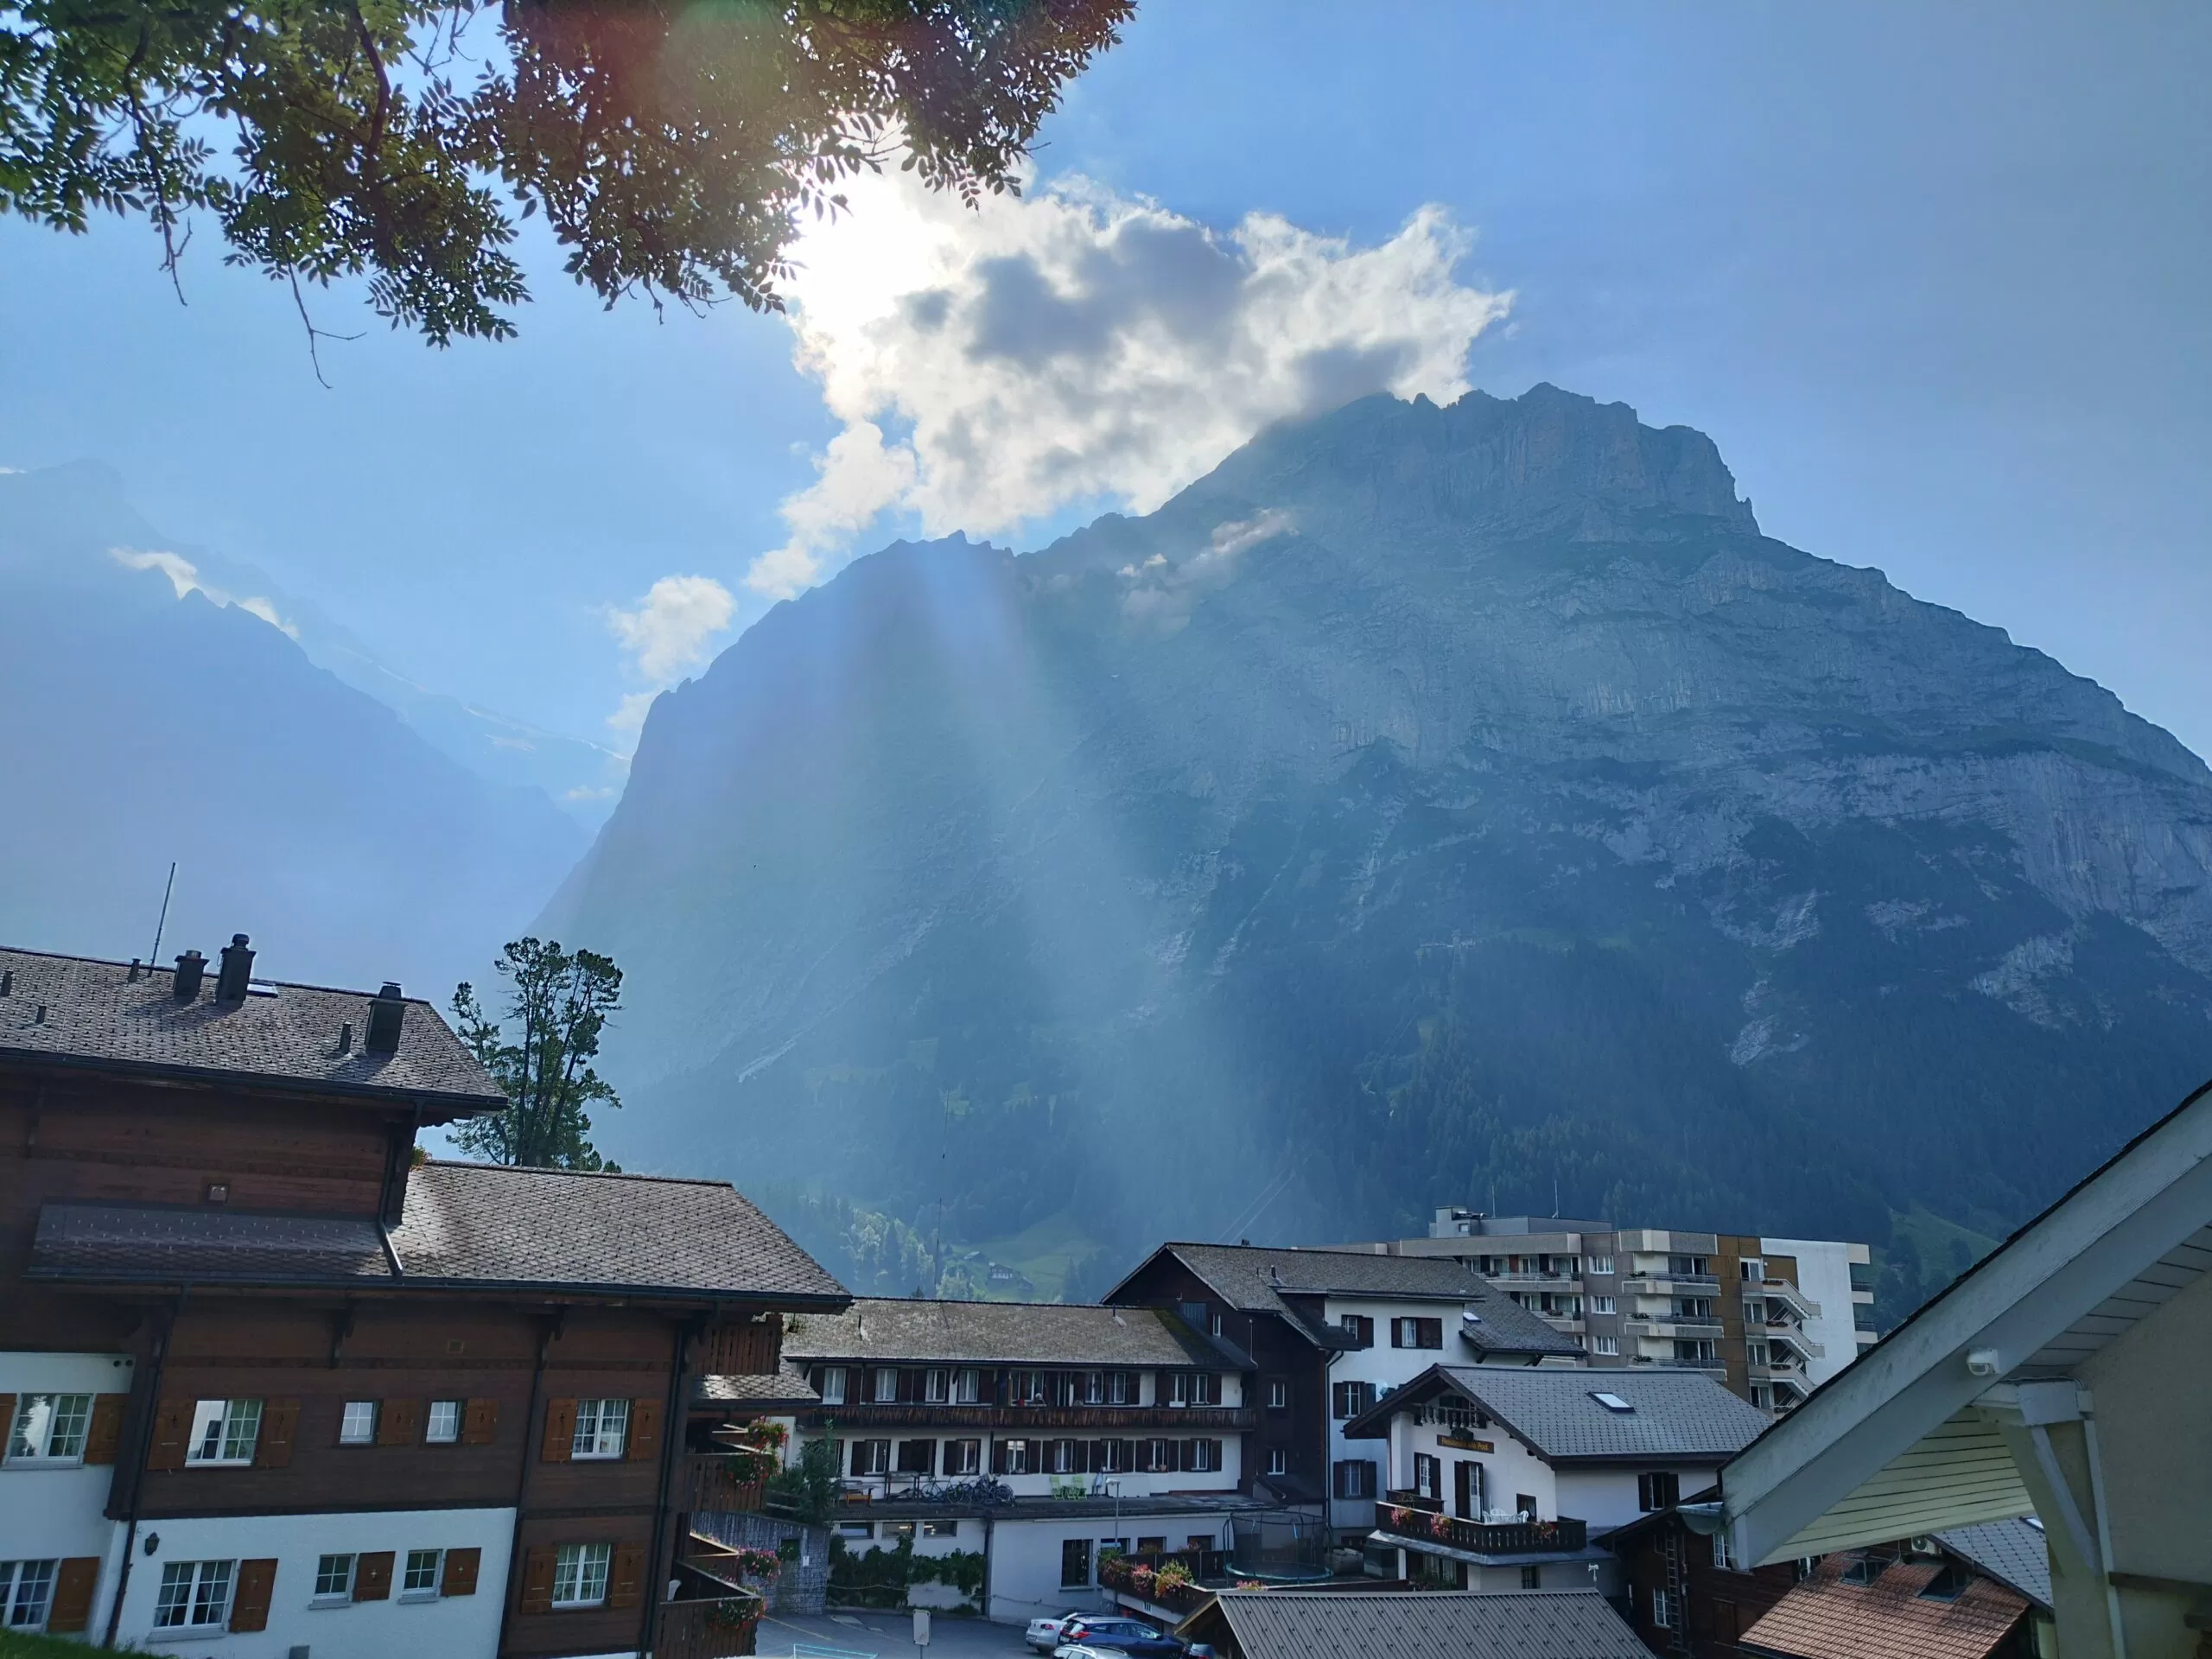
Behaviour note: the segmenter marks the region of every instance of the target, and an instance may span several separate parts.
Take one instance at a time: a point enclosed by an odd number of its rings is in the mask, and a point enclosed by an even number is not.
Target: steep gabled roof
[[[1221,1642],[1225,1632],[1247,1659],[1649,1659],[1648,1649],[1595,1591],[1487,1593],[1457,1592],[1278,1592],[1224,1591],[1177,1629],[1185,1640]]]
[[[1385,1396],[1344,1427],[1346,1438],[1382,1438],[1395,1414],[1440,1397],[1456,1396],[1477,1406],[1542,1458],[1554,1463],[1620,1461],[1721,1461],[1747,1446],[1768,1425],[1768,1417],[1702,1372],[1641,1366],[1604,1370],[1437,1366]],[[1624,1401],[1629,1410],[1611,1409],[1597,1397],[1603,1393]]]
[[[2002,1583],[2049,1610],[2053,1605],[2049,1545],[2040,1524],[2031,1518],[2022,1517],[1948,1529],[1932,1535],[1942,1547],[1972,1564],[1976,1570]]]
[[[2026,1599],[2001,1585],[1978,1578],[1953,1599],[1936,1599],[1923,1594],[1943,1568],[1938,1560],[1904,1560],[1888,1566],[1872,1584],[1854,1584],[1842,1578],[1850,1558],[1834,1554],[1823,1560],[1810,1578],[1794,1587],[1738,1638],[1743,1652],[1778,1659],[1986,1659],[2005,1643],[2030,1606]]]
[[[1478,1351],[1540,1356],[1580,1356],[1580,1345],[1522,1308],[1463,1263],[1446,1257],[1410,1257],[1358,1250],[1328,1250],[1171,1243],[1164,1244],[1104,1298],[1115,1302],[1149,1262],[1165,1255],[1178,1261],[1234,1310],[1279,1315],[1319,1346],[1339,1346],[1335,1332],[1318,1329],[1292,1299],[1328,1297],[1434,1305],[1424,1315],[1444,1317],[1449,1325],[1460,1325],[1452,1311],[1475,1304],[1481,1323],[1465,1327]]]
[[[408,998],[397,1052],[374,1054],[365,1048],[372,993],[256,980],[256,991],[238,1003],[216,1002],[217,971],[212,963],[197,996],[181,1002],[172,995],[173,971],[100,960],[0,948],[0,982],[12,976],[9,995],[0,998],[0,1061],[142,1072],[149,1077],[254,1087],[292,1087],[311,1092],[422,1105],[431,1122],[505,1109],[504,1097],[431,1004]],[[341,1052],[341,1027],[350,1024],[353,1039]]]
[[[1223,1363],[1223,1358],[1181,1323],[1148,1307],[871,1298],[861,1298],[841,1313],[802,1316],[785,1332],[782,1351],[798,1360],[931,1363],[998,1363],[1085,1366],[1181,1367]]]
[[[28,1276],[78,1282],[513,1289],[531,1293],[762,1300],[783,1306],[842,1306],[849,1300],[842,1286],[728,1184],[432,1161],[411,1172],[402,1222],[385,1237],[370,1219],[258,1214],[160,1205],[49,1204],[41,1208]]]

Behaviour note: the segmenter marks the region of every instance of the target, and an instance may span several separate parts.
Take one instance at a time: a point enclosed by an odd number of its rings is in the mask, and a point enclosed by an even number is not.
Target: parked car
[[[1082,1616],[1071,1622],[1065,1630],[1061,1656],[1072,1648],[1103,1650],[1116,1656],[1132,1656],[1135,1659],[1181,1659],[1185,1649],[1180,1641],[1138,1619],[1109,1616]]]
[[[1025,1638],[1030,1648],[1041,1654],[1051,1654],[1068,1639],[1065,1633],[1065,1628],[1083,1616],[1079,1612],[1072,1610],[1062,1615],[1033,1619],[1028,1625]]]

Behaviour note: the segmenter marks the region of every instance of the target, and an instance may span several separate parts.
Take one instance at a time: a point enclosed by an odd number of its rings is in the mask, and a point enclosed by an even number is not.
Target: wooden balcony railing
[[[1378,1510],[1377,1531],[1412,1542],[1440,1544],[1474,1554],[1502,1555],[1582,1550],[1588,1540],[1586,1522],[1564,1516],[1555,1520],[1484,1523],[1406,1505],[1387,1504]]]
[[[689,1512],[760,1512],[764,1505],[765,1483],[741,1478],[741,1460],[725,1453],[686,1453],[683,1475],[683,1497],[678,1507]]]
[[[706,1540],[693,1539],[694,1552],[674,1563],[675,1595],[661,1607],[653,1659],[734,1659],[755,1654],[758,1624],[765,1608],[764,1599],[727,1573],[714,1570],[713,1555],[731,1554]]]
[[[1133,1556],[1111,1555],[1102,1557],[1097,1568],[1099,1582],[1103,1586],[1185,1614],[1194,1611],[1214,1594],[1200,1580],[1226,1581],[1230,1560],[1224,1551],[1174,1551]],[[1164,1571],[1169,1575],[1166,1583],[1160,1577]]]
[[[1147,1406],[1001,1406],[990,1404],[865,1403],[823,1407],[801,1414],[802,1425],[815,1429],[830,1421],[846,1429],[911,1427],[1002,1433],[1060,1430],[1082,1434],[1143,1436],[1147,1430],[1166,1436],[1200,1430],[1236,1431],[1255,1427],[1259,1414],[1250,1408]]]

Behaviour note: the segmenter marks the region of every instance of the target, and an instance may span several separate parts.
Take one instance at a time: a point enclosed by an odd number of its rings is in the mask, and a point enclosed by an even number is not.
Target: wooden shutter
[[[18,1398],[16,1394],[0,1394],[0,1456],[4,1456],[12,1438]]]
[[[626,1457],[628,1460],[648,1461],[657,1459],[660,1452],[662,1402],[658,1399],[642,1398],[632,1401]]]
[[[281,1398],[264,1401],[252,1465],[257,1468],[283,1468],[289,1465],[302,1406],[297,1398]]]
[[[379,1403],[376,1443],[384,1446],[408,1446],[419,1443],[423,1433],[423,1403],[418,1398],[385,1399]]]
[[[46,1628],[49,1633],[59,1634],[86,1631],[100,1563],[98,1557],[68,1558],[60,1562]]]
[[[550,1612],[556,1553],[552,1547],[532,1547],[525,1552],[520,1592],[520,1611],[526,1614]]]
[[[560,1398],[548,1401],[541,1451],[541,1461],[567,1462],[572,1459],[578,1402],[574,1398]]]
[[[481,1552],[480,1548],[448,1549],[444,1556],[440,1588],[441,1595],[448,1598],[472,1595],[477,1592]]]
[[[499,1403],[494,1398],[469,1398],[465,1403],[460,1443],[466,1445],[489,1445],[495,1440]]]
[[[170,1398],[162,1400],[157,1408],[147,1465],[150,1471],[168,1471],[184,1468],[196,1402],[191,1399]]]
[[[353,1597],[356,1602],[387,1599],[390,1596],[395,1556],[393,1551],[383,1551],[357,1555]]]
[[[619,1543],[613,1549],[607,1606],[614,1610],[638,1606],[641,1595],[641,1583],[645,1563],[645,1546],[639,1543]]]
[[[1004,1474],[1007,1472],[1008,1460],[1007,1444],[1002,1440],[994,1441],[992,1451],[991,1471],[994,1474]]]
[[[239,1563],[228,1628],[233,1632],[254,1632],[265,1630],[273,1593],[273,1586],[278,1563],[275,1558],[247,1559]]]
[[[88,1465],[111,1465],[117,1461],[124,1411],[129,1396],[123,1394],[99,1394],[94,1399],[82,1461]]]

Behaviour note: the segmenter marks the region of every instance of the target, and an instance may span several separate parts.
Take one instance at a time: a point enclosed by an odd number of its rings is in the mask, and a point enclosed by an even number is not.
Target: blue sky
[[[2212,11],[2198,5],[1363,5],[1152,2],[1120,48],[1075,87],[1039,156],[1043,181],[1073,173],[1227,236],[1255,212],[1363,250],[1385,246],[1429,203],[1475,238],[1458,270],[1467,292],[1514,296],[1468,353],[1466,378],[1504,396],[1542,378],[1713,434],[1772,535],[1890,576],[2052,652],[2204,752],[2212,751],[2212,697],[2201,641],[2212,612],[2212,329],[2202,296],[2212,289]],[[337,294],[316,302],[321,326],[365,336],[323,347],[331,391],[315,384],[286,293],[220,264],[211,236],[192,249],[180,308],[138,224],[68,238],[11,221],[0,226],[0,464],[27,467],[92,454],[122,469],[141,508],[171,536],[257,563],[424,683],[556,729],[605,740],[608,715],[645,685],[608,623],[666,575],[704,575],[734,594],[740,626],[767,601],[743,584],[841,429],[782,321],[726,308],[703,319],[630,304],[610,314],[568,288],[543,246],[519,341],[431,353]],[[1154,468],[1029,513],[1011,537],[1026,545],[1160,472]],[[895,506],[849,541],[861,551],[931,514]],[[978,498],[939,492],[932,524]]]

